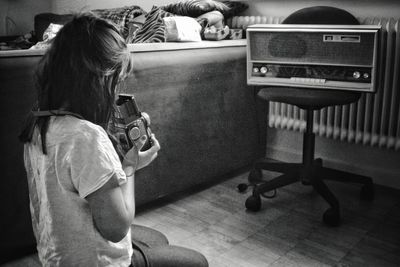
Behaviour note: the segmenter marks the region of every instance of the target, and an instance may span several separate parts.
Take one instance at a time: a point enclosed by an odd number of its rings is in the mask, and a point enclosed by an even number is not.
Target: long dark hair
[[[36,72],[37,102],[33,110],[65,110],[78,114],[90,122],[100,125],[107,131],[112,120],[115,108],[115,91],[118,83],[128,75],[132,68],[131,58],[126,44],[117,27],[113,24],[90,13],[76,15],[58,32],[50,47],[39,63]],[[46,154],[46,135],[50,117],[36,117],[30,114],[19,139],[24,143],[32,141],[33,128],[38,127],[41,137],[43,153]],[[112,139],[114,146],[116,141]]]

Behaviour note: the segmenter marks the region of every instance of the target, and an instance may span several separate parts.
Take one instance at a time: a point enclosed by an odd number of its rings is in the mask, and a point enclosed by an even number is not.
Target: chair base
[[[351,173],[330,168],[323,167],[322,159],[317,159],[313,160],[312,164],[294,163],[286,163],[278,162],[266,159],[263,159],[256,162],[248,177],[250,185],[254,186],[252,195],[246,200],[246,208],[252,211],[258,211],[261,207],[261,197],[265,193],[290,184],[301,181],[304,185],[310,185],[329,203],[330,207],[323,215],[323,221],[328,225],[333,226],[337,226],[341,223],[340,212],[340,206],[338,200],[325,184],[324,180],[332,180],[341,182],[363,184],[360,195],[361,199],[366,200],[373,200],[374,196],[374,186],[371,178],[364,176]],[[269,181],[262,181],[262,170],[267,170],[282,173],[281,175]]]

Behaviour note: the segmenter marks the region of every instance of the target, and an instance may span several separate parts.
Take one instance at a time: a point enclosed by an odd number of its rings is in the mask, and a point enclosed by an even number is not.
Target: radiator
[[[399,20],[384,18],[359,18],[360,24],[381,25],[382,29],[380,55],[380,74],[378,80],[377,94],[363,94],[358,102],[347,105],[327,107],[320,110],[314,111],[314,133],[322,137],[330,138],[347,142],[396,150],[400,150],[400,85],[399,81],[400,73],[400,45]],[[288,104],[275,102],[270,102],[268,122],[269,127],[298,131],[303,132],[306,126],[305,117],[305,112],[297,107]],[[280,23],[283,19],[279,17],[255,16],[236,16],[228,21],[228,25],[232,28],[239,28],[246,29],[248,25],[263,23],[272,24]]]

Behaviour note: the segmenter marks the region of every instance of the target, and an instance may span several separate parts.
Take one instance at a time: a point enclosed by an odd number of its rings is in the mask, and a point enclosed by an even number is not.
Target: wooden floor
[[[137,214],[136,223],[152,227],[165,233],[172,244],[188,247],[202,252],[208,259],[211,267],[312,266],[400,266],[400,191],[377,187],[375,200],[371,203],[359,201],[359,186],[332,182],[328,184],[341,202],[343,219],[340,227],[332,228],[324,225],[321,221],[321,216],[328,206],[312,188],[298,183],[278,190],[276,198],[264,199],[261,211],[254,213],[245,210],[244,203],[250,192],[243,194],[236,192],[236,185],[247,180],[247,173],[242,173],[213,186],[182,195],[178,195],[147,207]],[[39,266],[36,255],[3,266]],[[271,173],[265,173],[268,178]]]

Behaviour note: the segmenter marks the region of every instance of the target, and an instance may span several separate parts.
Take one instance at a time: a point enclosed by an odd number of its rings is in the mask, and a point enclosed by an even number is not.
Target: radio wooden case
[[[281,86],[344,90],[367,92],[375,92],[378,72],[378,57],[380,26],[374,25],[301,25],[279,24],[257,24],[247,27],[247,81],[249,85]]]

